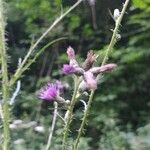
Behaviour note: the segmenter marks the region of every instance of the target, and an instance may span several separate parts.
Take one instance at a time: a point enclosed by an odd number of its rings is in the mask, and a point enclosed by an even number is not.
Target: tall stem
[[[82,121],[82,122],[78,131],[78,133],[75,143],[72,148],[74,150],[76,150],[78,146],[79,141],[84,128],[84,126],[86,123],[87,117],[89,113],[90,109],[94,94],[94,90],[92,90],[90,95],[89,98],[89,99],[86,110],[85,109],[84,115]]]
[[[126,0],[123,6],[123,8],[121,12],[119,17],[118,18],[115,23],[116,23],[115,26],[114,31],[113,29],[113,34],[109,45],[106,51],[105,57],[104,58],[102,62],[102,66],[103,65],[107,62],[108,58],[108,56],[110,52],[113,48],[116,42],[117,42],[117,38],[116,37],[118,33],[119,27],[121,24],[121,22],[125,13],[130,0]]]
[[[77,2],[64,13],[54,21],[52,25],[43,33],[35,43],[35,44],[32,45],[27,54],[23,60],[20,66],[17,70],[13,77],[10,81],[10,85],[11,87],[22,74],[22,70],[28,59],[31,55],[32,53],[39,44],[50,31],[67,15],[83,1],[84,0],[78,0]]]
[[[66,113],[67,113],[67,117],[66,120],[67,118],[66,123],[64,129],[64,133],[62,146],[62,150],[65,150],[66,148],[66,143],[69,131],[70,126],[72,119],[72,115],[74,106],[76,101],[76,97],[78,90],[80,82],[80,78],[79,80],[77,77],[75,77],[74,82],[74,90],[70,105]]]
[[[57,114],[58,105],[57,102],[54,102],[54,114],[51,128],[49,135],[48,142],[47,143],[46,150],[50,150],[49,149],[51,145],[52,138],[55,126],[56,122]]]
[[[5,23],[3,8],[3,0],[0,0],[0,54],[1,62],[2,78],[2,94],[3,102],[2,106],[3,112],[3,131],[4,137],[3,150],[9,150],[9,142],[10,138],[9,131],[9,106],[8,104],[9,94],[8,77],[7,62],[6,46],[5,39]]]
[[[126,0],[124,6],[123,4],[123,8],[119,17],[116,21],[115,28],[114,28],[112,37],[109,45],[106,51],[106,53],[101,65],[101,66],[105,64],[107,62],[108,58],[108,56],[110,52],[113,48],[116,42],[117,42],[116,40],[116,36],[118,33],[119,27],[120,25],[126,10],[129,2],[131,0]],[[75,143],[72,148],[73,150],[77,150],[80,138],[82,134],[82,132],[84,128],[88,115],[91,105],[92,101],[95,91],[92,90],[90,94],[89,99],[87,106],[87,108],[84,114],[82,122],[79,129],[77,137],[75,141]],[[97,79],[99,78],[98,76]]]

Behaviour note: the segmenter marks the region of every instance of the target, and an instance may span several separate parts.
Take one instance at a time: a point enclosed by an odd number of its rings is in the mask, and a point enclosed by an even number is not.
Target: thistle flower
[[[69,47],[67,50],[68,57],[70,61],[69,64],[64,64],[62,69],[64,74],[74,74],[72,73],[83,76],[83,82],[82,80],[79,86],[79,89],[83,91],[83,90],[90,89],[94,90],[97,89],[97,84],[98,84],[96,80],[97,75],[104,72],[109,71],[115,68],[116,66],[116,64],[108,64],[98,67],[93,67],[93,65],[97,58],[97,56],[93,51],[89,51],[87,55],[87,57],[85,61],[82,66],[81,68],[75,58],[75,53],[73,48]]]
[[[55,100],[56,97],[59,92],[58,86],[56,84],[52,83],[49,83],[41,89],[38,94],[38,97],[43,100],[51,101]]]
[[[37,95],[38,95],[38,99],[39,97],[40,99],[52,102],[53,101],[57,101],[59,103],[64,104],[68,104],[67,100],[66,102],[64,98],[60,96],[60,93],[63,91],[64,87],[61,82],[57,80],[55,83],[49,83],[40,90]]]

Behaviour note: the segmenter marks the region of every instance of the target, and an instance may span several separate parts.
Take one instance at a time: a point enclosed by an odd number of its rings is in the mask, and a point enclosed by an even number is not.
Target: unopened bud
[[[94,52],[93,51],[89,51],[87,55],[87,57],[84,63],[83,64],[84,71],[85,69],[86,71],[90,69],[93,65],[93,64],[96,60],[98,56],[99,55],[94,54]]]
[[[90,68],[90,73],[91,71],[94,75],[108,71],[110,71],[114,69],[117,65],[115,64],[107,64],[99,67],[95,67],[91,69]]]
[[[59,93],[56,98],[56,101],[60,104],[66,104],[66,103],[65,99],[59,96]]]
[[[121,35],[120,34],[116,34],[116,39],[119,41],[121,39]]]
[[[75,54],[74,50],[70,45],[67,49],[68,58],[71,59],[75,59]]]
[[[113,16],[115,21],[117,20],[120,15],[120,13],[119,9],[115,9],[114,12]]]

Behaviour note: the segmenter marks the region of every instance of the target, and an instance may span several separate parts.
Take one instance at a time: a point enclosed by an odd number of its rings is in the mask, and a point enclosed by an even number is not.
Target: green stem
[[[56,122],[57,115],[58,103],[56,102],[54,102],[54,114],[51,128],[48,139],[47,145],[46,146],[46,150],[50,150],[49,149],[51,145],[52,138],[55,126]]]
[[[48,47],[57,42],[61,40],[67,39],[64,37],[65,38],[61,37],[63,38],[59,38],[50,42],[42,48],[35,54],[33,58],[28,61],[21,70],[18,75],[19,76],[20,76],[30,67],[32,63],[34,63],[37,59]],[[10,86],[12,86],[16,80],[17,79],[12,79],[10,82]]]
[[[16,81],[22,74],[22,72],[21,74],[22,70],[28,59],[31,55],[32,53],[39,44],[50,31],[62,20],[63,20],[65,16],[69,14],[72,10],[78,6],[83,0],[78,0],[77,2],[64,13],[54,21],[52,25],[45,31],[35,43],[35,44],[32,45],[27,54],[23,60],[20,66],[16,71],[14,75],[10,81],[10,85],[12,86]]]
[[[103,65],[107,62],[109,53],[113,48],[117,41],[116,36],[118,33],[119,27],[120,25],[126,10],[129,2],[131,0],[126,0],[124,6],[123,4],[123,8],[120,14],[120,15],[116,21],[115,28],[114,28],[112,37],[109,45],[106,51],[106,52],[105,56],[102,62],[102,66]]]
[[[3,112],[3,129],[4,139],[3,146],[3,150],[9,150],[9,142],[10,138],[9,127],[9,107],[8,103],[9,95],[8,76],[7,63],[7,56],[6,52],[5,37],[5,24],[3,12],[3,2],[4,1],[0,0],[0,54],[1,62],[2,78],[2,96],[3,102],[2,106]]]
[[[66,123],[64,129],[64,133],[62,146],[62,150],[65,150],[66,148],[66,143],[69,131],[70,126],[72,119],[72,115],[74,106],[76,101],[76,97],[78,90],[80,82],[80,78],[79,80],[75,75],[74,84],[74,90],[70,105],[66,113],[67,113],[67,117],[66,120],[67,118]]]
[[[105,64],[107,61],[108,60],[108,56],[110,52],[113,48],[116,42],[117,42],[116,39],[116,35],[118,34],[118,30],[121,23],[123,17],[127,8],[128,4],[130,0],[126,0],[124,6],[123,4],[123,8],[119,17],[116,21],[115,28],[113,31],[113,34],[109,45],[106,51],[106,53],[101,65],[101,66]],[[87,108],[85,112],[83,117],[82,122],[78,131],[78,134],[72,149],[74,150],[78,150],[77,149],[81,135],[82,135],[82,132],[84,128],[88,115],[91,105],[92,101],[95,91],[92,90],[90,94],[89,99],[87,106]],[[99,78],[100,77],[97,77],[97,81]]]
[[[85,109],[84,115],[82,121],[82,122],[78,131],[78,133],[75,143],[72,148],[74,150],[76,150],[78,146],[81,135],[83,131],[84,127],[86,123],[86,122],[90,109],[94,94],[94,90],[92,90],[90,95],[89,98],[89,99],[86,110]]]

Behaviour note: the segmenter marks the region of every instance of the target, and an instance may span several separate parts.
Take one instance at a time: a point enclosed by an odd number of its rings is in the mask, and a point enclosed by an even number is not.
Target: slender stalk
[[[50,42],[42,48],[35,54],[33,58],[28,61],[21,70],[19,74],[20,77],[28,68],[29,68],[31,64],[35,62],[40,55],[50,46],[55,43],[61,40],[67,39],[64,37],[60,38],[54,40]],[[13,86],[11,85],[14,84],[16,80],[14,82],[13,78],[10,82],[10,86]],[[12,82],[13,80],[13,83]]]
[[[112,37],[109,45],[106,51],[105,57],[104,58],[102,62],[102,66],[103,65],[107,62],[109,53],[113,48],[115,44],[117,41],[116,35],[118,34],[119,27],[121,24],[121,22],[125,13],[130,0],[126,0],[123,6],[123,8],[120,14],[120,15],[116,21],[115,28],[114,28]]]
[[[16,71],[14,75],[10,81],[10,83],[11,87],[22,74],[21,75],[21,71],[22,69],[28,60],[28,59],[31,55],[32,53],[39,44],[50,31],[67,15],[83,1],[84,0],[78,0],[77,2],[64,13],[54,21],[52,25],[45,31],[35,43],[35,44],[32,45],[27,54],[23,60],[20,66]]]
[[[127,8],[128,4],[130,0],[126,0],[124,6],[123,4],[123,8],[119,17],[116,21],[115,28],[113,31],[113,34],[109,45],[106,51],[106,53],[101,65],[101,66],[105,64],[107,62],[108,58],[108,56],[110,52],[113,48],[116,42],[117,42],[116,40],[116,36],[118,33],[119,27],[121,23],[123,17]],[[83,117],[82,122],[78,131],[77,139],[76,137],[75,143],[72,148],[73,150],[77,150],[79,142],[81,136],[86,122],[88,115],[91,105],[92,101],[95,91],[92,90],[90,94],[88,102],[86,111],[85,112]],[[99,79],[99,77],[96,78]]]
[[[92,90],[90,95],[89,98],[89,99],[86,110],[85,110],[81,125],[80,124],[80,128],[79,128],[77,137],[75,141],[75,143],[72,148],[74,150],[76,150],[78,146],[80,138],[82,133],[87,120],[87,119],[90,109],[94,94],[94,90]]]
[[[74,90],[70,105],[66,113],[67,113],[67,117],[66,120],[67,118],[66,123],[64,129],[63,141],[62,146],[62,150],[65,150],[66,148],[66,144],[69,131],[70,126],[72,119],[72,115],[74,106],[76,101],[76,97],[78,90],[80,82],[80,78],[79,80],[77,77],[75,77],[74,82]]]
[[[45,150],[49,150],[49,149],[51,145],[52,138],[55,126],[57,117],[57,115],[58,103],[56,102],[54,102],[54,114],[51,128],[49,135],[49,136],[46,148]]]
[[[3,102],[2,106],[3,112],[3,129],[4,139],[3,146],[3,150],[9,150],[9,142],[10,138],[9,131],[9,106],[8,104],[9,94],[8,77],[7,62],[6,46],[5,39],[5,22],[3,12],[4,14],[3,9],[3,0],[0,0],[0,52],[1,62],[2,78],[2,94]]]

